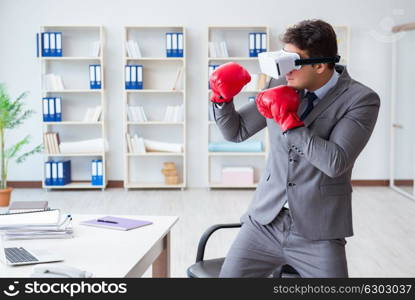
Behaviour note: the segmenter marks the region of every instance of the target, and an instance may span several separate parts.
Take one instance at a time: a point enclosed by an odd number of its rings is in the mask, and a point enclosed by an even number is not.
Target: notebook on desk
[[[132,219],[127,218],[123,218],[108,216],[96,219],[94,219],[82,222],[79,224],[90,226],[100,227],[119,230],[124,230],[124,231],[133,229],[148,225],[153,224],[153,223],[149,221]]]

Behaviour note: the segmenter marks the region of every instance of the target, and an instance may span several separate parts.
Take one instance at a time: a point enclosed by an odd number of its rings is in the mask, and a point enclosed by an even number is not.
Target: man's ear
[[[313,67],[316,73],[318,74],[322,74],[327,68],[328,67],[327,64],[319,63],[318,64],[314,64]]]

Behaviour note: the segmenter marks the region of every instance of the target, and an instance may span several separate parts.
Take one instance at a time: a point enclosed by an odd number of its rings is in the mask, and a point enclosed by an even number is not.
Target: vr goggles
[[[340,56],[331,57],[311,58],[301,59],[299,54],[281,50],[274,52],[263,52],[258,54],[259,61],[261,72],[276,79],[285,75],[291,71],[300,69],[304,65],[309,65],[321,63],[336,63],[340,61]]]

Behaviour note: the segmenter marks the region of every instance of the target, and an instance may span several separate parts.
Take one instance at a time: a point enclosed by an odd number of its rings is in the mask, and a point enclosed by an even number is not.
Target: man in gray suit
[[[296,269],[301,277],[348,277],[345,249],[345,237],[353,236],[351,197],[352,192],[351,173],[356,159],[367,143],[375,126],[380,105],[380,99],[374,91],[350,77],[344,65],[330,63],[319,63],[305,66],[290,72],[282,79],[271,79],[266,89],[257,96],[256,102],[247,104],[236,111],[232,99],[250,79],[246,70],[235,63],[217,68],[210,78],[212,107],[215,120],[224,138],[233,142],[242,142],[264,128],[268,127],[270,147],[265,169],[259,182],[252,201],[247,211],[241,218],[242,226],[227,255],[219,277],[267,277],[287,263]],[[282,39],[285,52],[298,53],[301,58],[332,57],[337,55],[337,42],[334,30],[328,23],[320,20],[306,20],[288,29]],[[298,102],[283,90],[296,89]]]

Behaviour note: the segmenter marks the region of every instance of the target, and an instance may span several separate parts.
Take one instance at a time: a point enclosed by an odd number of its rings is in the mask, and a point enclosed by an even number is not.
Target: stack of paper
[[[60,150],[60,153],[64,154],[85,153],[98,153],[108,151],[108,143],[106,139],[100,138],[96,138],[98,139],[90,139],[81,141],[71,142],[61,142],[59,146]]]
[[[58,209],[51,210],[48,210],[33,212],[0,214],[0,230],[5,239],[23,239],[58,238],[68,238],[73,237],[73,230],[71,224],[72,217],[69,215],[62,217]]]
[[[97,106],[93,108],[87,108],[87,110],[84,117],[84,122],[98,122],[100,119],[102,111],[102,107],[101,106]]]
[[[128,109],[127,113],[128,117],[128,120],[134,122],[147,122],[148,120],[144,110],[142,106],[129,106]]]
[[[137,42],[133,40],[130,40],[126,41],[126,48],[128,57],[133,58],[141,58],[142,56],[140,49]]]
[[[227,46],[225,41],[220,41],[222,42],[209,42],[208,47],[209,45],[209,53],[210,57],[214,58],[217,57],[229,57],[229,52],[228,54]]]
[[[51,73],[47,73],[49,74],[44,75],[44,89],[47,90],[64,90],[64,85],[61,77],[62,76]]]
[[[184,108],[183,103],[182,105],[174,106],[167,106],[164,119],[165,122],[182,122],[183,120]]]
[[[146,151],[155,152],[174,152],[181,153],[183,149],[183,145],[181,144],[164,142],[145,139],[144,138],[144,143],[146,150]]]

